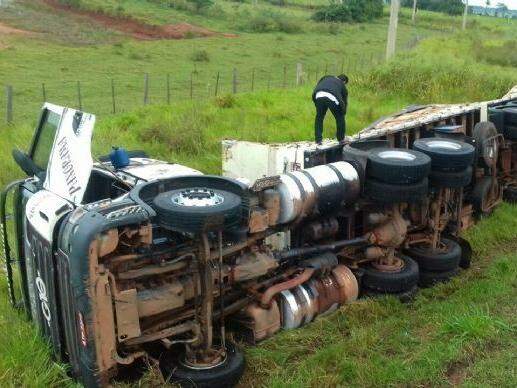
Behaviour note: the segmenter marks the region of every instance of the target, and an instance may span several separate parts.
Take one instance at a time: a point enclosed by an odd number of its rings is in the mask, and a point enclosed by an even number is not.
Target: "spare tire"
[[[426,178],[423,180],[413,184],[399,185],[391,184],[372,179],[367,179],[364,187],[365,196],[372,200],[387,204],[400,203],[418,203],[424,200],[428,194],[428,179]]]
[[[241,217],[241,197],[233,193],[223,190],[215,189],[205,186],[194,187],[171,190],[158,195],[153,201],[153,206],[156,210],[159,223],[166,229],[182,232],[191,233],[200,233],[213,231],[234,229],[240,225]]]
[[[413,150],[393,148],[379,148],[370,150],[368,154],[367,175],[382,182],[393,184],[411,184],[419,182],[428,176],[431,166],[431,161],[430,157],[423,153]]]
[[[468,168],[462,171],[458,172],[451,172],[431,171],[429,178],[430,185],[435,187],[444,188],[459,188],[467,186],[471,183],[473,174],[473,170],[470,165]]]
[[[482,167],[492,167],[496,165],[499,151],[499,145],[496,140],[488,142],[489,139],[495,137],[498,133],[495,125],[491,122],[479,122],[474,126],[473,133],[473,138],[475,139],[478,159],[482,162]]]
[[[514,126],[510,125],[506,125],[503,132],[504,137],[509,140],[517,140],[517,125]]]
[[[462,142],[450,139],[438,138],[424,138],[416,140],[413,144],[413,149],[427,154],[431,159],[432,169],[436,171],[460,171],[465,170],[468,166],[472,165],[475,157],[475,149],[472,145]]]
[[[441,241],[445,247],[445,250],[437,251],[432,250],[429,244],[416,244],[405,250],[405,253],[417,262],[421,271],[434,271],[438,272],[445,271],[449,271],[458,268],[461,259],[462,251],[460,245],[455,241],[450,239],[442,238]]]

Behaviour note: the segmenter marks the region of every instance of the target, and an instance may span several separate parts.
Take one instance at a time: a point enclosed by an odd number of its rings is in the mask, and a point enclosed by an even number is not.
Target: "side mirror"
[[[17,149],[13,149],[12,154],[15,161],[22,170],[29,176],[38,176],[45,171],[35,164],[32,159],[30,159],[28,155]]]

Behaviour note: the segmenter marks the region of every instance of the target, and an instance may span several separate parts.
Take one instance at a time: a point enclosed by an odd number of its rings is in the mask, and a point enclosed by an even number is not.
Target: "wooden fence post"
[[[296,85],[299,86],[303,83],[303,68],[301,63],[297,63],[296,68]]]
[[[42,92],[43,102],[46,102],[46,90],[45,83],[42,83]]]
[[[233,94],[236,94],[237,92],[237,69],[235,68],[233,68],[232,84],[232,88]]]
[[[252,69],[251,85],[251,89],[252,93],[254,91],[255,75],[255,70],[253,67]]]
[[[190,76],[190,98],[192,101],[193,97],[193,73],[195,72],[191,71]]]
[[[282,87],[285,88],[286,88],[287,84],[287,67],[288,66],[284,65],[283,70],[283,82]]]
[[[170,82],[170,74],[167,74],[166,81],[166,85],[167,89],[166,92],[167,104],[170,104],[171,100]]]
[[[78,106],[80,111],[82,111],[82,101],[81,88],[80,81],[77,81],[77,90]]]
[[[13,120],[13,89],[11,85],[7,85],[6,88],[6,120],[7,124],[12,124]]]
[[[144,93],[143,104],[146,105],[148,104],[149,100],[149,74],[147,73],[145,73],[144,78]]]
[[[220,72],[217,72],[216,78],[215,91],[215,95],[217,98],[218,94],[219,84],[220,76]]]
[[[115,86],[114,81],[115,80],[111,79],[111,87],[112,105],[112,113],[115,114],[116,112],[116,105],[115,90]]]

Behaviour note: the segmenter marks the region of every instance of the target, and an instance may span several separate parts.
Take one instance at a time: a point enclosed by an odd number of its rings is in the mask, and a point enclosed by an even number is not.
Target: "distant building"
[[[473,6],[469,6],[469,12],[476,15],[480,15],[496,17],[505,18],[517,18],[517,10],[512,10],[500,7],[495,7]]]

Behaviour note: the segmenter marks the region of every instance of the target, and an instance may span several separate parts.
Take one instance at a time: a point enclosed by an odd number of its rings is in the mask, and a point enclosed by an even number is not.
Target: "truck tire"
[[[367,173],[368,177],[373,178],[379,181],[392,184],[413,184],[421,181],[428,176],[431,166],[431,159],[427,155],[417,151],[405,149],[385,148],[377,148],[369,151],[368,156]]]
[[[503,109],[504,113],[504,118],[506,127],[507,126],[517,126],[517,106],[509,106],[511,107],[506,107]]]
[[[189,367],[181,361],[182,354],[177,352],[167,352],[160,360],[160,368],[164,377],[168,382],[177,384],[182,387],[211,388],[219,388],[232,387],[236,385],[243,374],[245,366],[245,361],[243,352],[231,342],[226,342],[226,359],[220,364],[214,367],[205,369]]]
[[[492,211],[486,211],[485,209],[489,194],[493,184],[498,184],[495,182],[497,179],[490,176],[486,176],[477,181],[475,185],[471,194],[471,201],[473,205],[475,211],[479,216],[487,215]]]
[[[505,188],[504,191],[503,197],[506,202],[515,204],[516,202],[517,204],[517,186],[509,186]]]
[[[473,137],[476,142],[477,159],[480,163],[482,167],[490,167],[494,166],[497,162],[499,151],[499,147],[497,141],[493,144],[486,143],[487,140],[497,135],[498,132],[494,124],[490,122],[480,122],[475,125],[473,132]]]
[[[417,262],[421,271],[429,271],[438,272],[449,271],[458,268],[461,260],[462,252],[460,245],[456,242],[450,239],[442,238],[441,242],[445,245],[445,250],[433,252],[427,244],[421,244],[415,245],[406,250],[405,253],[407,255]]]
[[[506,125],[503,132],[504,137],[508,140],[517,140],[517,125]]]
[[[419,182],[414,184],[398,185],[381,182],[371,178],[366,180],[365,185],[365,196],[369,199],[387,204],[400,203],[419,203],[427,197],[428,193],[428,179],[426,178]]]
[[[467,143],[449,139],[437,138],[425,138],[416,140],[413,144],[413,149],[427,154],[431,159],[432,169],[436,171],[452,172],[456,172],[464,170],[473,163],[475,155],[475,148],[471,145]]]
[[[401,301],[403,303],[409,303],[413,301],[416,296],[418,292],[418,286],[415,286],[410,289],[409,290],[398,293],[390,293],[391,296],[395,297]],[[385,294],[387,293],[380,292],[373,290],[366,289],[364,292],[364,296],[371,297],[379,297],[387,295]]]
[[[159,223],[166,228],[176,231],[188,233],[200,233],[219,230],[226,230],[233,229],[239,226],[241,221],[241,197],[236,194],[223,190],[217,189],[213,189],[208,186],[200,186],[173,190],[157,195],[153,202]]]
[[[459,269],[458,268],[448,271],[435,272],[429,271],[420,271],[420,278],[418,284],[421,288],[426,288],[431,287],[439,283],[443,283],[449,281],[453,277],[459,275]]]
[[[467,186],[471,183],[473,174],[473,170],[470,165],[468,168],[462,171],[458,172],[451,172],[431,171],[429,177],[429,181],[430,185],[434,187],[445,188],[459,188]]]
[[[381,271],[370,265],[363,267],[364,271],[364,274],[362,278],[362,284],[367,294],[369,290],[381,293],[402,293],[410,290],[417,285],[419,277],[419,271],[418,264],[412,259],[404,255],[398,255],[404,261],[404,265],[400,271],[396,272],[389,272]]]

